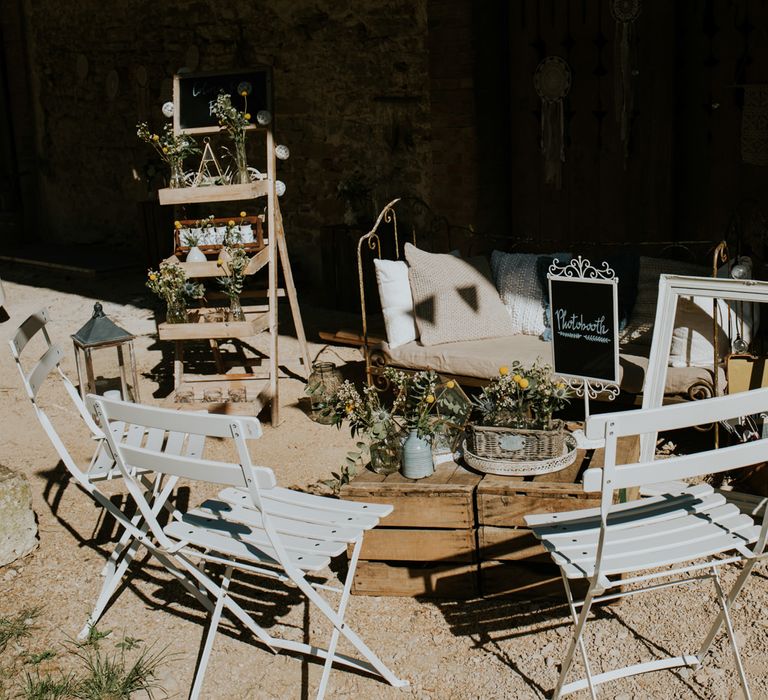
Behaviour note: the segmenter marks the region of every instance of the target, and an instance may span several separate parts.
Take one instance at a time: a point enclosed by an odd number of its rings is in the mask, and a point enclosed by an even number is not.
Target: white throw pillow
[[[492,251],[491,264],[497,289],[511,319],[513,334],[541,335],[546,331],[545,316],[545,295],[537,276],[537,254],[515,254]]]
[[[417,335],[413,309],[413,301],[409,279],[408,267],[404,261],[396,261],[380,259],[374,259],[374,266],[388,343],[392,349],[417,339]]]
[[[712,315],[713,311],[712,299],[705,297],[679,298],[676,314],[668,364],[672,367],[712,367],[714,356]],[[751,317],[739,313],[739,302],[731,302],[730,308],[724,300],[718,300],[717,305],[718,337],[718,347],[720,359],[730,351],[729,335],[734,340],[739,333],[748,344],[751,340],[753,332]]]

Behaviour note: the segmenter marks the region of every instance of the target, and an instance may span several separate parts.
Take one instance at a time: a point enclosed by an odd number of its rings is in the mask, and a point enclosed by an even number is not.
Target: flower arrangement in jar
[[[203,298],[205,291],[203,284],[191,282],[186,276],[182,268],[176,263],[162,262],[157,270],[149,269],[146,286],[166,302],[167,310],[166,319],[168,323],[183,323],[188,321],[188,301]]]
[[[247,184],[250,180],[247,163],[245,147],[246,129],[250,124],[251,115],[247,110],[247,102],[248,90],[244,88],[240,94],[244,98],[245,106],[242,111],[236,108],[232,103],[232,96],[222,91],[217,97],[211,108],[220,126],[229,136],[232,140],[234,145],[234,153],[227,151],[228,155],[234,162],[235,172],[231,180],[234,184]]]
[[[143,141],[151,145],[162,159],[168,164],[170,170],[169,187],[176,188],[185,186],[184,177],[183,162],[190,155],[201,152],[194,138],[184,133],[175,134],[171,123],[166,123],[160,133],[151,132],[146,122],[138,122],[137,127],[137,136]]]

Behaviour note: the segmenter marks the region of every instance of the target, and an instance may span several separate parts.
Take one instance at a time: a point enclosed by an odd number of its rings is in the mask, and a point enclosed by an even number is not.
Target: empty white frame
[[[768,303],[768,282],[753,280],[741,280],[725,278],[696,277],[673,275],[660,275],[659,292],[649,360],[643,390],[643,408],[654,408],[662,405],[675,317],[679,298],[692,296],[760,303]],[[657,433],[641,435],[641,450],[640,461],[649,461],[653,459]]]

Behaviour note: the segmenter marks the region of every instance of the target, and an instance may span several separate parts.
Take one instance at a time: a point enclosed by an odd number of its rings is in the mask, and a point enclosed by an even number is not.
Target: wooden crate
[[[342,498],[368,502],[391,503],[394,507],[392,514],[383,520],[380,526],[365,535],[361,556],[354,581],[353,592],[357,594],[374,595],[463,598],[477,595],[476,523],[474,509],[474,491],[482,477],[452,462],[439,465],[433,475],[421,480],[408,480],[398,473],[385,476],[366,470],[341,489]]]
[[[477,504],[480,587],[482,595],[500,595],[528,599],[540,597],[562,596],[563,592],[559,569],[525,525],[524,515],[598,507],[600,502],[599,493],[589,494],[582,490],[581,478],[585,469],[604,465],[604,451],[599,449],[592,451],[579,450],[575,462],[567,468],[559,472],[532,477],[512,477],[485,475],[476,490]],[[619,440],[617,463],[629,462],[639,457],[639,437],[634,437]]]

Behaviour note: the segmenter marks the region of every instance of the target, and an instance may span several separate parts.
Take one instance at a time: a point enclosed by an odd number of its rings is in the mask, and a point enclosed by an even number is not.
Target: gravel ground
[[[378,597],[352,597],[347,621],[397,674],[411,681],[409,689],[396,690],[374,679],[337,669],[331,675],[328,698],[542,698],[553,688],[570,633],[570,620],[563,604],[488,598],[457,602]],[[0,350],[0,424],[2,428],[0,463],[28,475],[40,531],[39,549],[0,571],[0,615],[7,616],[34,605],[44,608],[32,637],[23,647],[34,652],[56,647],[78,634],[101,585],[100,570],[114,534],[90,499],[69,482],[23,394],[8,350]],[[597,612],[586,639],[597,671],[673,652],[693,652],[716,611],[710,589],[694,587],[633,597]],[[145,559],[133,567],[133,576],[103,617],[101,628],[155,643],[172,654],[160,670],[162,684],[168,697],[186,697],[206,624],[201,610],[153,561]],[[209,698],[313,698],[322,667],[291,655],[272,655],[230,624],[217,637],[202,696]],[[340,464],[352,441],[346,433],[310,422],[302,408],[303,382],[292,378],[282,380],[283,423],[276,429],[266,425],[264,437],[251,449],[257,461],[274,468],[280,484],[307,488]],[[51,310],[53,338],[66,350],[65,371],[76,376],[69,335],[84,323],[106,286],[102,280],[67,280],[15,270],[5,288],[12,319],[0,328],[3,341],[27,314],[45,305]],[[605,698],[741,698],[732,657],[721,637],[702,669],[657,673],[604,685]],[[134,280],[110,283],[104,311],[118,324],[135,333],[143,399],[168,394],[169,349],[156,341],[153,315]],[[325,644],[330,626],[292,590],[247,577],[234,591],[270,631]],[[763,563],[735,606],[734,619],[754,697],[768,697],[768,574]],[[92,445],[72,414],[62,389],[50,389],[42,398],[76,459],[88,460]],[[360,360],[355,350],[312,345],[313,353],[337,362]],[[305,325],[334,323],[328,315],[308,313]],[[68,668],[65,656],[41,663],[42,669]],[[280,347],[283,359],[295,352],[295,340],[287,336]],[[194,489],[189,495],[193,503],[207,494]],[[0,666],[21,649],[7,649]],[[726,567],[723,578],[732,582],[736,572]],[[109,490],[119,498],[120,484],[109,484]]]

